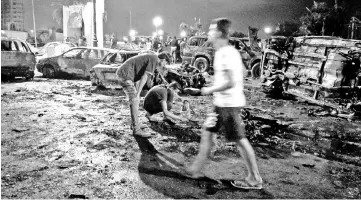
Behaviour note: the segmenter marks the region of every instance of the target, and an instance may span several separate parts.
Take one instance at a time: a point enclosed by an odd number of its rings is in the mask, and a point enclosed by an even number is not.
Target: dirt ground
[[[235,189],[228,184],[227,180],[239,179],[245,176],[246,170],[244,164],[233,143],[227,143],[219,136],[214,156],[205,168],[204,173],[209,177],[221,179],[224,184],[218,184],[209,179],[194,180],[184,176],[182,168],[192,161],[197,152],[200,138],[200,126],[212,107],[210,96],[184,96],[190,100],[193,117],[198,120],[199,124],[179,123],[173,126],[163,123],[161,114],[156,116],[158,123],[149,123],[144,116],[144,109],[140,111],[141,121],[148,126],[147,131],[154,132],[156,137],[149,139],[133,138],[129,127],[130,117],[124,93],[120,91],[97,91],[90,85],[90,81],[74,80],[53,80],[36,77],[33,81],[18,80],[13,83],[1,83],[1,198],[84,198],[212,198],[231,199],[278,198],[311,198],[361,198],[361,122],[327,116],[323,117],[309,116],[308,111],[320,108],[299,100],[279,100],[269,98],[257,88],[255,82],[247,82],[246,93],[250,117],[247,121],[247,133],[255,149],[260,171],[264,181],[264,189],[257,191]],[[180,114],[180,106],[175,106],[174,112]]]

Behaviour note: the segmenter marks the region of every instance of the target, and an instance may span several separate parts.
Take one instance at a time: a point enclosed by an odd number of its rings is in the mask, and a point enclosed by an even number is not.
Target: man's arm
[[[214,86],[203,88],[202,89],[202,93],[205,94],[211,94],[215,92],[220,92],[231,88],[234,87],[235,83],[233,76],[233,73],[232,75],[231,70],[224,70],[225,76],[226,74],[226,79],[227,81],[222,85]]]
[[[163,110],[164,115],[173,119],[175,119],[183,121],[189,121],[188,119],[175,115],[169,111],[168,112],[167,105],[166,101],[162,100],[164,101],[161,101],[161,105]]]

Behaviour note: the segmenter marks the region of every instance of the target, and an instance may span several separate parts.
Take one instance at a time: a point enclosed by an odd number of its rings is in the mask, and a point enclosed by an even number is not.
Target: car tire
[[[199,57],[195,60],[194,64],[194,68],[195,66],[201,73],[206,72],[209,70],[209,63],[207,59],[203,57]]]
[[[46,66],[45,65],[42,71],[44,79],[45,78],[54,78],[56,77],[56,73],[54,67],[49,65]]]
[[[31,72],[27,74],[26,73],[25,79],[28,80],[33,79],[35,74],[33,73],[35,72]]]
[[[262,69],[261,71],[261,66],[259,62],[258,62],[254,64],[251,69],[251,75],[253,79],[259,79],[261,77]]]

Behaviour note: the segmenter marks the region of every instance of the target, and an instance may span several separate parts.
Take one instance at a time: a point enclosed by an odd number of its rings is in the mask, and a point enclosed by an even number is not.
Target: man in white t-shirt
[[[225,127],[225,138],[231,142],[235,142],[240,152],[246,163],[248,172],[248,176],[244,179],[231,182],[233,186],[245,189],[261,189],[263,181],[259,173],[254,151],[250,143],[246,137],[245,130],[245,126],[239,114],[242,107],[246,106],[246,100],[243,91],[243,75],[244,65],[241,57],[239,53],[233,46],[229,45],[229,31],[231,24],[230,20],[224,18],[220,18],[212,21],[209,29],[208,40],[211,41],[216,49],[214,64],[214,69],[215,73],[213,86],[202,88],[202,95],[214,94],[214,112],[208,115],[202,130],[202,135],[199,152],[196,158],[192,164],[187,170],[190,175],[195,178],[203,176],[200,172],[211,152],[211,149],[214,144],[213,139],[214,134],[219,132],[221,127]]]

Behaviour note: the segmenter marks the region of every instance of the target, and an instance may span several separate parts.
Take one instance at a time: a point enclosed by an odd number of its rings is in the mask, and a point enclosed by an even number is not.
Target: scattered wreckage
[[[176,69],[167,68],[157,70],[155,74],[155,78],[153,80],[153,85],[166,84],[170,83],[175,81],[179,83],[182,89],[181,92],[185,94],[194,95],[199,95],[201,94],[200,89],[206,84],[206,80],[207,72],[200,72],[200,70],[190,65],[189,63],[185,62],[182,66]]]
[[[332,114],[337,115],[345,111],[351,112],[350,117],[360,112],[352,108],[359,108],[361,97],[361,70],[360,66],[361,56],[361,40],[355,40],[345,39],[329,36],[305,36],[301,37],[290,37],[284,42],[275,39],[264,52],[261,63],[262,77],[262,84],[264,91],[275,97],[281,97],[287,95],[297,96],[313,103],[333,109]]]

